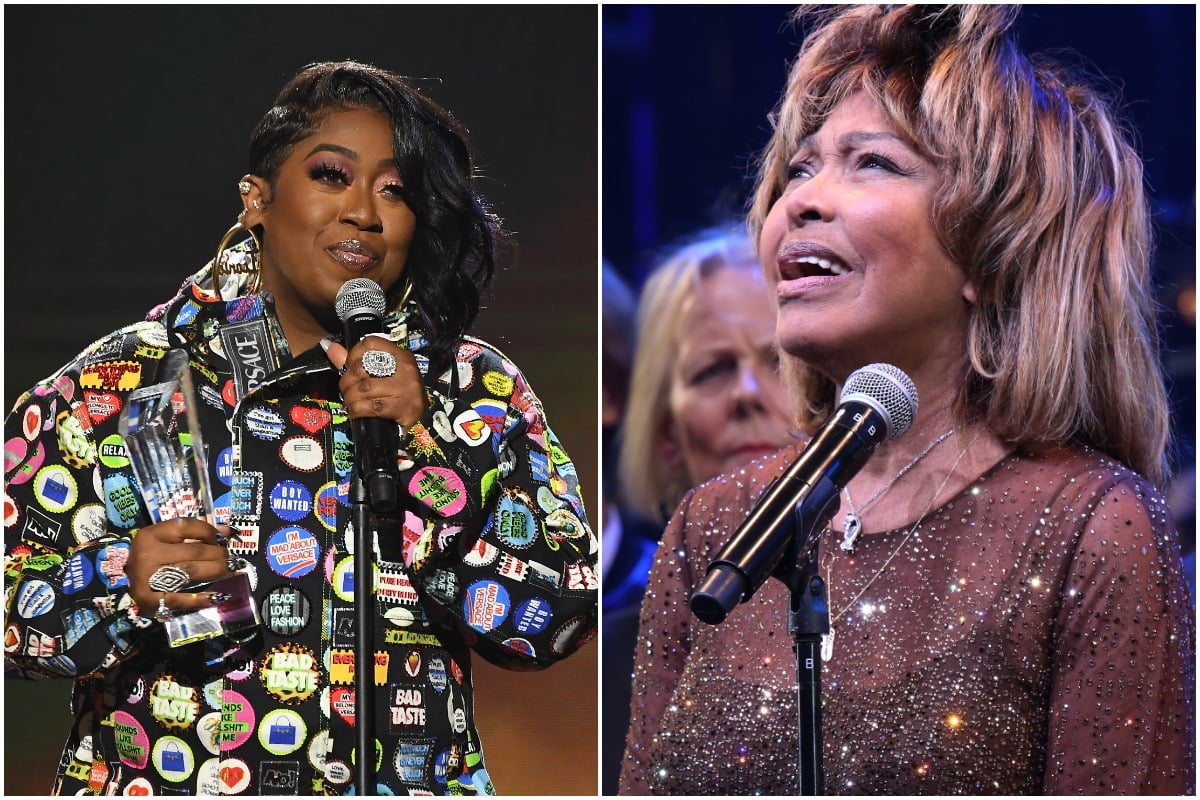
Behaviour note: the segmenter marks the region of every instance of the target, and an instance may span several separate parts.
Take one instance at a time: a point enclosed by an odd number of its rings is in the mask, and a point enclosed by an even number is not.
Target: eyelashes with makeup
[[[900,167],[894,162],[878,153],[868,151],[857,156],[854,163],[855,169],[879,168],[900,176],[909,175],[910,171]],[[786,176],[788,181],[798,180],[809,175],[810,165],[805,161],[788,164]]]
[[[351,183],[350,177],[346,170],[335,164],[326,162],[322,162],[310,167],[309,176],[312,180],[325,183],[330,183],[347,186]],[[401,200],[405,199],[404,185],[397,182],[389,182],[383,187],[383,191]]]

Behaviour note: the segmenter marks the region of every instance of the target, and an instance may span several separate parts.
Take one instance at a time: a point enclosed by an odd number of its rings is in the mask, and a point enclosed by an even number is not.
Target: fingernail
[[[209,594],[209,600],[211,605],[218,605],[230,599],[232,595],[225,592],[214,591]]]
[[[324,337],[319,340],[319,344],[326,353],[328,353],[329,348],[332,343],[331,339],[327,337]]]

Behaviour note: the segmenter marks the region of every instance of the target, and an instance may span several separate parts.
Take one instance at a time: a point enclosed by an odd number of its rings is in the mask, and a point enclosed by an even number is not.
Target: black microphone
[[[844,386],[838,407],[787,471],[767,487],[752,511],[710,565],[705,577],[689,601],[693,612],[703,623],[720,624],[738,603],[749,600],[791,551],[795,536],[809,537],[828,521],[838,506],[838,494],[863,466],[878,444],[907,432],[916,414],[918,402],[916,386],[903,371],[887,363],[870,364],[850,374]]]
[[[366,489],[372,510],[381,514],[395,513],[399,504],[397,454],[399,447],[398,425],[393,421],[379,418],[354,418],[351,422],[358,474]],[[336,313],[344,325],[347,350],[369,334],[384,332],[383,317],[386,311],[386,294],[376,282],[367,278],[353,278],[343,284],[335,298]]]

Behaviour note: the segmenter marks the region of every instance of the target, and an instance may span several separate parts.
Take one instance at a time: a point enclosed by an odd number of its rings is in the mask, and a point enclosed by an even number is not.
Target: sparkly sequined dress
[[[832,564],[829,594],[836,635],[832,656],[822,672],[825,793],[831,794],[1194,794],[1194,613],[1181,568],[1177,536],[1161,496],[1130,470],[1088,450],[1011,454],[942,506],[932,511],[880,576],[845,610],[909,533],[909,528],[863,536],[853,557],[845,556],[828,530],[820,543],[822,576]],[[708,483],[686,497],[667,530],[653,568],[642,612],[629,735],[621,780],[622,794],[794,794],[798,791],[795,665],[786,625],[787,589],[773,579],[717,627],[694,618],[687,601],[711,560],[770,481],[797,457],[792,448]]]

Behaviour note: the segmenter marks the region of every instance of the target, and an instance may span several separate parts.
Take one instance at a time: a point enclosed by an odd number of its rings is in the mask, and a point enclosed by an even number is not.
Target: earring
[[[249,275],[248,290],[251,294],[259,292],[261,281],[261,266],[259,262],[259,256],[261,252],[261,242],[252,229],[245,226],[242,221],[245,214],[244,209],[237,221],[224,235],[220,241],[212,265],[212,284],[214,294],[221,297],[222,269],[229,275]],[[229,242],[240,232],[248,233],[252,242],[252,246],[226,249]]]
[[[250,193],[252,187],[249,181],[242,180],[238,182],[237,186],[239,191],[241,195],[246,195]]]
[[[408,280],[399,302],[396,308],[403,309],[408,302],[413,289],[413,284],[411,280]]]

